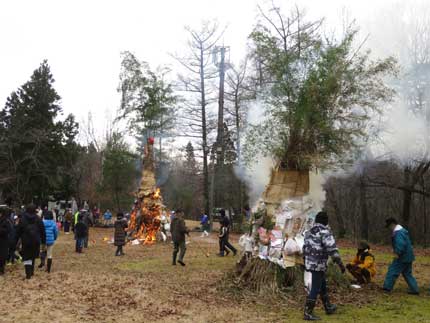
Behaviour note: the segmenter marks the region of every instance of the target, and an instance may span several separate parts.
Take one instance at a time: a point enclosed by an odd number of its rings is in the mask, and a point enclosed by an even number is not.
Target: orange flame
[[[154,198],[157,199],[161,198],[160,197],[160,190],[161,189],[157,188],[154,194]]]
[[[152,192],[143,196],[135,205],[131,213],[130,218],[129,231],[132,238],[142,241],[144,245],[148,244],[152,244],[156,241],[156,237],[161,225],[160,219],[161,213],[161,198],[160,189],[158,188]]]

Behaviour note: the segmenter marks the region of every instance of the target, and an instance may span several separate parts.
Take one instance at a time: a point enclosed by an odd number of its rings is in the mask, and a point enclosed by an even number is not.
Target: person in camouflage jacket
[[[345,268],[342,263],[334,237],[328,225],[328,216],[326,212],[319,212],[316,217],[314,226],[309,231],[305,232],[303,251],[305,270],[311,272],[312,276],[312,286],[305,305],[304,316],[304,320],[319,320],[320,318],[314,315],[313,312],[318,295],[322,295],[320,296],[327,314],[333,314],[336,310],[336,305],[330,303],[326,282],[325,274],[327,270],[327,264],[329,256],[338,265],[344,274]]]

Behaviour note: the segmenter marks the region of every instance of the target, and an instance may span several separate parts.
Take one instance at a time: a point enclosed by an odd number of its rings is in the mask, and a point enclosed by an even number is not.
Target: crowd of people
[[[23,262],[26,280],[34,275],[36,259],[40,258],[39,269],[45,268],[47,273],[51,272],[53,261],[53,250],[61,228],[67,234],[72,230],[76,242],[75,251],[82,254],[83,248],[88,248],[89,234],[89,227],[94,224],[94,216],[95,210],[81,209],[73,214],[69,208],[62,216],[57,210],[41,209],[31,204],[17,212],[5,207],[0,207],[0,275],[5,274],[5,268],[8,263],[13,264],[17,261]],[[329,257],[338,265],[342,273],[348,271],[354,278],[353,283],[361,285],[370,283],[376,275],[375,257],[372,253],[369,244],[365,242],[360,242],[356,254],[345,267],[342,261],[333,234],[328,223],[329,218],[326,212],[319,212],[316,216],[313,227],[304,233],[303,259],[305,271],[311,274],[311,282],[304,309],[304,320],[320,320],[313,312],[318,296],[320,296],[326,313],[333,314],[336,310],[336,306],[330,302],[326,279]],[[385,223],[392,233],[392,245],[395,258],[389,267],[382,288],[386,292],[391,292],[398,277],[402,274],[409,288],[409,294],[419,295],[418,284],[412,273],[413,263],[415,259],[412,243],[408,231],[404,228],[393,218],[388,218]],[[191,234],[185,223],[183,210],[179,209],[170,214],[169,219],[165,214],[161,231],[170,231],[173,245],[172,265],[179,264],[185,266],[184,258],[186,253],[186,237]],[[220,210],[219,249],[218,257],[228,256],[231,251],[236,256],[237,250],[229,241],[229,236],[231,225],[231,220],[224,210]],[[127,241],[127,230],[128,224],[127,217],[119,211],[113,224],[114,230],[114,244],[116,248],[115,256],[124,256],[123,248]],[[208,236],[209,222],[207,215],[202,214],[201,225],[202,237]],[[108,209],[103,216],[104,224],[108,226],[108,221],[112,221],[112,214]]]
[[[66,235],[73,231],[75,242],[75,252],[82,253],[84,248],[88,248],[90,227],[97,223],[108,226],[112,220],[112,215],[108,209],[105,213],[102,222],[100,218],[100,213],[97,207],[90,211],[88,207],[80,210],[72,210],[71,208],[61,211],[55,208],[49,210],[47,206],[42,208],[30,203],[27,207],[22,206],[18,211],[4,206],[0,207],[0,275],[5,275],[5,270],[7,265],[12,265],[16,262],[23,263],[25,272],[25,276],[28,280],[34,275],[36,259],[40,258],[39,269],[45,268],[47,273],[50,273],[53,265],[53,252],[55,243],[62,229]],[[122,214],[118,214],[118,218],[117,223],[121,218]],[[125,235],[122,240],[125,245]],[[120,253],[123,254],[122,247]]]

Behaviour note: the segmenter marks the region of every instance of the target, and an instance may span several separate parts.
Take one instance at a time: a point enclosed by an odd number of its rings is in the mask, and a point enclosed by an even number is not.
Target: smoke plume
[[[258,154],[251,162],[246,165],[240,160],[239,165],[235,167],[235,173],[246,185],[250,202],[250,206],[254,207],[257,203],[270,179],[271,170],[274,165],[274,161],[270,157],[266,157]],[[251,104],[248,110],[246,118],[248,125],[256,125],[264,120],[264,107],[261,101],[258,100]],[[246,127],[241,137],[241,142],[245,142],[248,134]]]

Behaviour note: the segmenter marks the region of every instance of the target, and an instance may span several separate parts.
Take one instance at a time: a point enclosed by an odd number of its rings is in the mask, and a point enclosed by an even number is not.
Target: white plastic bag
[[[297,243],[294,239],[289,238],[285,244],[284,249],[285,254],[289,256],[293,255],[300,252],[301,251],[300,248]]]
[[[252,237],[247,233],[246,233],[240,237],[239,241],[239,245],[244,252],[251,252],[253,251],[253,247],[254,241]]]
[[[259,245],[259,257],[262,259],[266,259],[268,255],[268,246],[260,244]]]
[[[311,290],[312,286],[312,273],[308,271],[305,270],[304,273],[304,287],[307,294],[309,294]]]
[[[294,238],[294,239],[297,244],[298,248],[299,255],[300,254],[304,253],[303,252],[304,241],[304,237],[300,235],[299,235]]]

